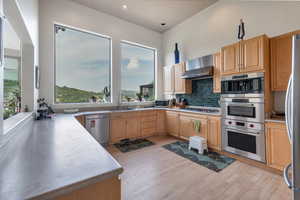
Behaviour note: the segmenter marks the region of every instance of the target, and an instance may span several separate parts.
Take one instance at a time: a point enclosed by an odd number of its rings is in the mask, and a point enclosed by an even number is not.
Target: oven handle
[[[225,128],[225,131],[227,135],[227,130],[234,132],[237,132],[238,131],[242,134],[256,136],[256,137],[261,135],[261,132],[259,131],[256,132],[258,133],[253,133],[247,132],[244,130],[239,129],[235,129]]]
[[[249,107],[256,107],[254,103],[236,103],[230,102],[232,103],[227,104],[227,106],[234,106]]]

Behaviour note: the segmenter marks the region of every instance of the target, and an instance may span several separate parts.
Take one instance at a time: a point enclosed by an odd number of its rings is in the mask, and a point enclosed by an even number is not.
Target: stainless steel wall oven
[[[252,159],[264,162],[266,161],[265,156],[265,144],[264,121],[264,73],[253,73],[251,74],[238,75],[223,77],[222,80],[222,93],[221,98],[222,120],[223,125],[222,128],[222,146],[224,150],[233,153]]]

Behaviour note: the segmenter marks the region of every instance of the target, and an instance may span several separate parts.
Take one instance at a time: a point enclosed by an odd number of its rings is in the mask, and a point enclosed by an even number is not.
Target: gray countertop
[[[266,119],[265,122],[270,122],[281,123],[285,123],[285,120],[284,119],[280,119],[274,118],[276,119],[268,118],[270,119]]]
[[[118,176],[123,170],[119,163],[86,131],[74,117],[73,115],[59,114],[54,119],[39,121],[31,121],[19,130],[19,134],[13,140],[8,143],[5,152],[2,148],[0,163],[0,199],[6,200],[35,199],[48,199],[80,188],[89,184],[92,184],[113,176]]]
[[[108,113],[106,114],[113,113],[132,112],[140,111],[155,110],[164,110],[180,112],[193,113],[207,115],[220,116],[221,114],[221,110],[220,112],[212,113],[203,112],[190,110],[176,108],[160,107],[152,107],[150,108],[140,108],[125,110],[127,109],[121,110],[113,110],[109,111],[105,110],[101,111],[83,112],[77,113],[74,115],[90,115],[104,113]],[[219,108],[215,108],[215,109],[219,109],[220,110]]]
[[[83,112],[75,114],[57,114],[53,119],[37,121],[32,121],[20,128],[16,137],[10,141],[4,151],[0,149],[1,158],[0,163],[0,199],[10,200],[31,199],[49,199],[57,196],[80,188],[89,184],[95,183],[107,178],[121,174],[123,170],[119,163],[100,145],[74,117],[77,115],[89,115],[103,113],[128,112],[150,110],[168,110],[182,112],[195,113],[209,115],[220,115],[220,113],[208,113],[181,109],[159,108],[142,108],[130,110],[99,111],[89,112]]]

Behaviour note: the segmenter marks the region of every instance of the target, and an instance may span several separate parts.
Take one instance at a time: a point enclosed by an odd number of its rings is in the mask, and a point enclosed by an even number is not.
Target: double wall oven
[[[222,133],[222,144],[224,150],[233,153],[252,159],[265,162],[265,145],[264,122],[264,73],[250,73],[252,74],[247,74],[222,77],[222,93],[221,97],[222,119],[223,124]]]

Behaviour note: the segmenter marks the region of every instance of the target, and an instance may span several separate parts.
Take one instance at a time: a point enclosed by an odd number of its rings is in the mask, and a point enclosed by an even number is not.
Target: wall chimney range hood
[[[182,76],[182,78],[187,79],[203,79],[212,78],[213,74],[213,65],[214,67],[213,60],[213,55],[210,55],[206,56],[200,57],[193,59],[191,59],[186,62],[186,71]]]

